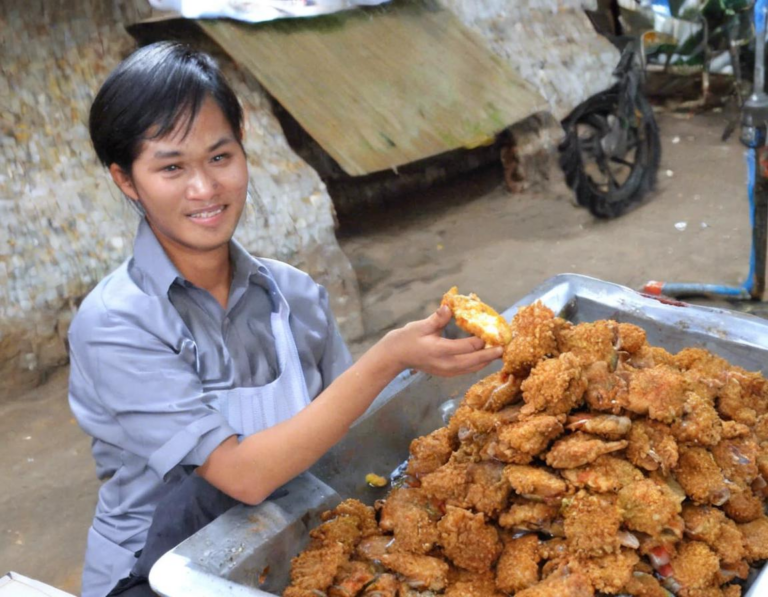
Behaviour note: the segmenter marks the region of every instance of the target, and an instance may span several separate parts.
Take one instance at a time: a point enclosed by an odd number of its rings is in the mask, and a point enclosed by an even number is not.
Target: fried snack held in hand
[[[444,295],[441,304],[448,306],[451,310],[458,326],[465,331],[484,340],[487,346],[506,346],[512,338],[512,333],[506,320],[492,308],[484,303],[473,292],[468,296],[458,294],[458,287],[453,287]]]

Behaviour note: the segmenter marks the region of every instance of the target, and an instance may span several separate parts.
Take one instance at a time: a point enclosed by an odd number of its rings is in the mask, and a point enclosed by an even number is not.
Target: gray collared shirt
[[[235,240],[229,245],[234,272],[227,308],[223,309],[212,295],[185,280],[169,259],[144,219],[137,233],[133,257],[99,283],[82,304],[69,331],[71,362],[69,401],[74,414],[82,428],[93,438],[92,445],[98,476],[106,480],[100,490],[93,528],[110,540],[131,550],[141,549],[156,504],[182,475],[182,465],[200,466],[223,440],[237,433],[211,404],[218,395],[232,389],[265,385],[274,380],[279,371],[269,319],[274,305],[270,294],[277,285],[290,307],[290,324],[310,397],[315,397],[353,362],[334,321],[326,291],[306,274],[284,263],[251,257]]]

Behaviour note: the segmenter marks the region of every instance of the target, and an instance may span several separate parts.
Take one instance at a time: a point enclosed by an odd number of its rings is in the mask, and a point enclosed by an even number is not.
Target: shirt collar
[[[145,218],[141,218],[134,243],[134,263],[143,273],[145,278],[149,283],[154,294],[162,296],[167,295],[169,288],[176,280],[183,281],[184,279],[165,252]]]
[[[183,284],[186,280],[171,261],[149,225],[146,218],[141,218],[134,243],[134,263],[144,274],[145,279],[149,282],[154,295],[167,295],[170,288],[177,281]],[[233,288],[245,288],[250,280],[268,289],[272,289],[274,281],[267,267],[257,259],[251,255],[233,238],[230,242],[230,253],[234,269]]]

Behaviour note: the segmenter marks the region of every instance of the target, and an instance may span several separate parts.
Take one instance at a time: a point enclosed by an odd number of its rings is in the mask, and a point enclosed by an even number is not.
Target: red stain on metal
[[[659,281],[650,281],[643,286],[641,293],[643,294],[657,296],[662,296],[664,283]]]
[[[762,177],[768,178],[768,147],[760,147],[757,149],[758,153],[758,160],[761,173]]]

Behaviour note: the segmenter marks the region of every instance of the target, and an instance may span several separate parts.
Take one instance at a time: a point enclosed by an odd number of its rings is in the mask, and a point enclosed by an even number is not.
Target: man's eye
[[[230,157],[230,154],[226,153],[222,153],[224,154],[220,154],[213,157],[213,161],[216,162],[220,162]]]
[[[163,168],[164,173],[165,172],[175,172],[179,169],[177,165],[170,165]]]

